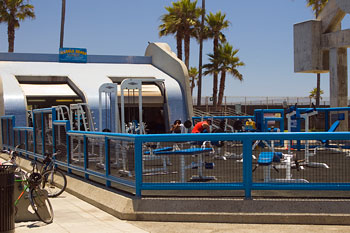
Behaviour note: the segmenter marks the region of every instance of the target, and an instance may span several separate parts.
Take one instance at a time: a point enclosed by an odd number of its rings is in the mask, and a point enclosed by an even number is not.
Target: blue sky
[[[244,82],[239,82],[231,77],[227,78],[225,95],[230,96],[308,96],[310,90],[316,86],[316,74],[294,74],[293,53],[293,24],[309,20],[314,18],[311,9],[306,7],[306,0],[206,0],[206,10],[214,13],[220,10],[227,15],[227,19],[231,22],[230,28],[224,31],[229,43],[240,50],[238,56],[247,65],[238,70],[244,75]],[[164,7],[171,4],[172,0],[131,0],[127,1],[115,0],[67,0],[64,47],[74,47],[87,48],[89,54],[118,55],[134,55],[143,56],[148,42],[165,42],[169,44],[173,51],[176,51],[175,39],[171,36],[158,38],[158,27],[161,15],[166,13]],[[59,44],[61,0],[32,0],[31,2],[35,7],[36,19],[23,22],[20,29],[16,31],[15,52],[32,53],[57,53]],[[7,52],[7,25],[3,23],[0,27],[0,52]],[[191,43],[191,53],[190,66],[198,66],[198,45],[194,39]],[[204,80],[203,96],[210,96],[212,91],[212,79],[208,75]],[[329,74],[323,74],[321,78],[321,87],[325,92],[324,96],[329,96]],[[212,41],[205,41],[204,46],[204,63],[208,62],[206,54],[212,53]],[[350,18],[348,14],[343,21],[343,28],[350,28]],[[201,0],[197,3],[201,6]]]

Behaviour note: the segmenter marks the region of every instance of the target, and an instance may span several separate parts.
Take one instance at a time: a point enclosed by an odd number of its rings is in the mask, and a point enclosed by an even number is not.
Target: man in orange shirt
[[[192,130],[192,133],[210,133],[210,126],[212,122],[210,119],[208,119],[197,123]]]

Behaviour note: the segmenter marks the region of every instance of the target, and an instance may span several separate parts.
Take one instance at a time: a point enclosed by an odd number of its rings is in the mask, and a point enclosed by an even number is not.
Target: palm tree
[[[62,0],[61,18],[61,23],[60,38],[60,48],[63,48],[64,32],[65,17],[66,1],[67,0]]]
[[[225,42],[226,40],[225,36],[222,32],[223,29],[228,28],[228,27],[230,23],[229,21],[225,19],[226,15],[227,14],[222,14],[220,10],[219,13],[218,11],[214,16],[214,14],[210,12],[206,17],[207,31],[207,35],[209,38],[213,38],[213,48],[214,54],[213,52],[214,57],[216,57],[218,45],[219,45],[219,42]],[[215,108],[217,104],[217,95],[218,79],[218,75],[215,71],[213,74],[213,104]]]
[[[221,106],[222,105],[225,87],[226,77],[226,73],[230,74],[234,77],[243,82],[243,76],[237,69],[237,67],[246,65],[236,56],[239,50],[237,49],[234,50],[232,46],[228,43],[223,44],[218,46],[216,56],[213,54],[208,54],[211,63],[204,65],[204,67],[206,70],[204,73],[205,75],[210,74],[217,74],[221,73],[220,83],[219,90],[219,94],[217,106]]]
[[[201,22],[199,34],[199,42],[200,46],[199,51],[199,71],[198,78],[197,102],[197,106],[200,106],[201,104],[202,86],[202,63],[203,45],[203,33],[204,29],[205,13],[205,0],[202,0],[202,9]]]
[[[0,0],[0,23],[7,23],[8,27],[7,31],[8,35],[8,52],[14,52],[15,29],[19,28],[20,26],[20,21],[22,21],[26,19],[26,18],[30,18],[34,19],[35,17],[34,10],[34,6],[23,0]]]
[[[191,37],[195,37],[197,36],[198,28],[200,28],[200,25],[199,18],[202,13],[202,9],[197,7],[197,0],[193,2],[190,1],[192,0],[181,0],[180,2],[182,10],[183,16],[182,20],[182,24],[184,32],[185,62],[187,68],[189,69],[190,47],[190,41]]]
[[[310,99],[314,99],[317,100],[317,90],[318,92],[317,88],[313,88],[309,93],[309,97]],[[323,90],[320,90],[319,94],[320,92],[320,96],[319,96],[322,101],[322,97],[321,95],[325,93],[324,92]]]
[[[191,0],[181,0],[178,2],[172,2],[172,7],[165,7],[169,14],[162,15],[161,19],[163,23],[159,27],[159,35],[162,36],[172,34],[176,34],[177,44],[178,58],[182,60],[182,39],[184,39],[185,55],[185,63],[188,69],[189,68],[190,46],[190,38],[193,37],[196,31],[200,24],[199,21],[199,17],[202,12],[201,8],[196,7],[197,1],[191,2]],[[181,54],[181,56],[178,55]]]
[[[172,7],[170,6],[165,7],[168,13],[161,16],[161,18],[162,24],[158,26],[159,31],[159,35],[160,37],[169,35],[174,34],[177,42],[177,55],[180,60],[182,60],[182,41],[184,36],[183,35],[183,29],[181,23],[180,17],[181,13],[181,9],[178,2],[172,2]]]
[[[195,67],[191,67],[189,70],[190,83],[191,93],[192,97],[193,95],[193,90],[195,86],[195,81],[198,80],[198,73],[199,75],[197,68]]]
[[[317,18],[319,14],[320,14],[322,10],[328,2],[328,0],[307,0],[307,7],[311,7],[315,14],[316,19]],[[319,107],[320,101],[320,73],[317,73],[317,84],[316,101],[316,107]]]

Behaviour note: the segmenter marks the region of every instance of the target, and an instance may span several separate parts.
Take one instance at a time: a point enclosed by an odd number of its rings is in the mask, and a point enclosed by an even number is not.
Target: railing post
[[[245,200],[251,200],[252,198],[251,193],[252,181],[253,183],[252,174],[252,140],[248,139],[244,139],[246,140],[243,140],[243,182],[245,193]]]
[[[70,168],[69,167],[71,163],[70,148],[70,136],[68,134],[69,129],[70,131],[70,126],[67,120],[65,127],[66,135],[66,146],[67,160],[67,164],[68,170],[67,168],[67,173],[70,174],[72,173],[72,169]]]
[[[28,132],[29,131],[25,130],[25,150],[26,158],[28,159],[29,158],[28,151]]]
[[[110,171],[110,158],[109,154],[110,156],[109,145],[109,141],[108,137],[105,137],[105,145],[104,143],[105,149],[105,168],[106,182],[106,186],[109,187],[111,186],[111,182],[108,180],[107,179],[108,175],[109,177]]]
[[[11,121],[12,121],[11,126],[12,124],[12,143],[13,147],[17,146],[15,144],[15,134],[14,130],[15,124],[15,116],[12,116]]]
[[[6,119],[7,125],[7,130],[6,128],[7,132],[7,145],[9,148],[10,144],[10,137],[9,122],[10,122],[9,119]]]
[[[143,174],[142,167],[142,142],[137,136],[135,139],[135,152],[134,150],[135,158],[135,190],[136,196],[137,198],[141,198],[142,194],[142,172]]]
[[[35,115],[36,115],[32,110],[33,129],[33,153],[34,155],[37,151],[37,149],[36,146],[37,148],[36,141],[36,119]]]
[[[84,173],[85,179],[89,179],[89,175],[86,172],[88,168],[88,145],[87,138],[84,134],[83,139],[83,146],[84,162]]]
[[[66,143],[67,147],[66,145],[67,161],[67,167],[68,165],[67,173],[70,174],[72,173],[72,169],[70,167],[71,161],[70,157],[71,159],[70,152],[70,137],[67,133],[66,135]]]
[[[45,113],[41,112],[41,124],[42,130],[41,134],[42,140],[42,154],[44,157],[45,153],[45,131],[44,118],[44,114]]]
[[[54,108],[52,108],[52,116],[51,120],[52,134],[52,146],[53,148],[52,153],[55,153],[56,151],[56,144],[55,129],[54,122],[56,119],[56,109]]]

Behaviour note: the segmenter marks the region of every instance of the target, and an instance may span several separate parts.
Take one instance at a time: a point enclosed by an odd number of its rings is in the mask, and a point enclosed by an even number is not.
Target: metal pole
[[[200,107],[201,105],[202,86],[202,62],[203,44],[203,36],[205,16],[205,0],[202,0],[202,9],[203,11],[201,21],[201,25],[200,40],[199,59],[199,66],[198,79],[198,83],[197,102],[197,106]]]
[[[62,0],[62,4],[61,17],[61,24],[60,39],[60,48],[63,48],[64,31],[65,17],[65,16],[66,0]]]

